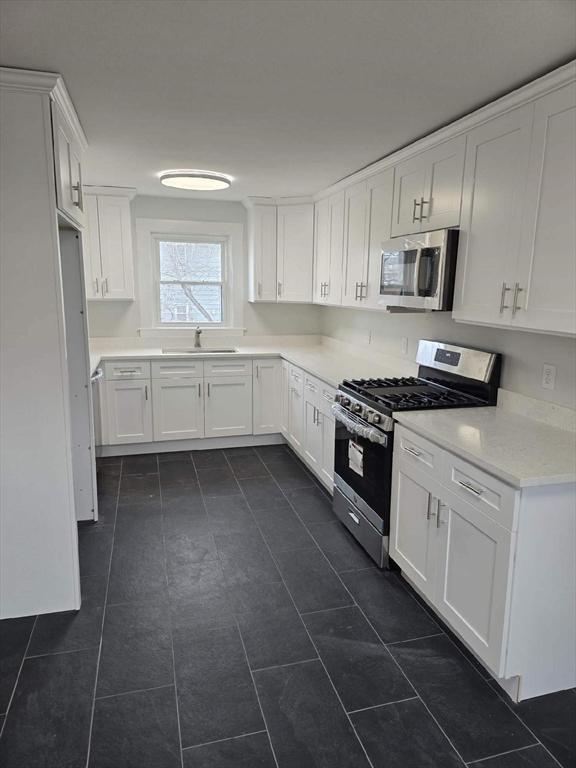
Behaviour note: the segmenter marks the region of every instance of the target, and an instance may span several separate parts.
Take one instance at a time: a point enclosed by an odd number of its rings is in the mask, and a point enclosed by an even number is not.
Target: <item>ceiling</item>
[[[90,144],[85,175],[86,183],[131,186],[146,195],[196,196],[162,188],[156,175],[160,170],[186,167],[222,171],[236,177],[232,189],[209,196],[222,200],[241,199],[249,195],[292,195],[313,193],[459,116],[576,56],[576,2],[569,0],[0,0],[0,61],[7,66],[62,72]]]

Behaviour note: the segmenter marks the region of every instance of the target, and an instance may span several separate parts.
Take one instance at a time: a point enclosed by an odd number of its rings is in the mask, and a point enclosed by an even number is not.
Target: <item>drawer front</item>
[[[395,432],[395,452],[424,471],[434,475],[436,478],[440,478],[443,451],[442,449],[420,436],[408,430],[401,426],[397,426]]]
[[[326,415],[332,416],[331,408],[336,394],[336,389],[327,384],[320,382],[319,410]]]
[[[306,400],[313,403],[318,408],[320,400],[321,383],[318,379],[304,372],[304,393]]]
[[[120,380],[149,379],[151,376],[151,368],[150,361],[138,359],[129,359],[121,361],[104,361],[104,378],[107,380]]]
[[[369,555],[379,566],[383,566],[385,552],[383,536],[371,524],[362,514],[338,489],[334,491],[333,510],[336,515],[343,524],[357,540]]]
[[[297,391],[301,395],[303,395],[304,389],[304,371],[296,366],[290,364],[289,369],[289,386]]]
[[[516,503],[517,490],[491,475],[449,453],[445,453],[445,474],[444,483],[457,495],[509,530],[516,528],[514,516]]]
[[[175,361],[157,362],[151,362],[152,379],[170,378],[195,378],[203,376],[203,363],[200,359],[191,361],[187,360],[173,360]]]
[[[222,359],[204,360],[204,373],[205,377],[223,376],[252,375],[252,358],[220,358]]]

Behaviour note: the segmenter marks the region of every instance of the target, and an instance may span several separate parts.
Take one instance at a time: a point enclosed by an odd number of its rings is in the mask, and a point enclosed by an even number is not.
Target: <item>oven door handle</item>
[[[384,446],[388,446],[388,436],[379,429],[370,425],[347,411],[341,406],[337,404],[333,404],[332,411],[335,419],[341,423],[351,432],[372,442]]]

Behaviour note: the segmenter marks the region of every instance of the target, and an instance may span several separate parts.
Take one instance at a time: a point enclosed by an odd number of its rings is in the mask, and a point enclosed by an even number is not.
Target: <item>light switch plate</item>
[[[555,390],[556,370],[556,366],[549,364],[544,363],[542,371],[542,388],[549,390]]]

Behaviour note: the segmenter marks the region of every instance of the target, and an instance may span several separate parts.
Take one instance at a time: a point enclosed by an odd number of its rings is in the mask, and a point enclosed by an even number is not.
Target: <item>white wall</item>
[[[501,386],[527,396],[556,403],[576,409],[576,343],[570,338],[475,326],[454,322],[448,313],[388,315],[372,311],[337,308],[322,308],[320,333],[357,345],[364,345],[386,354],[402,356],[402,337],[408,337],[408,357],[414,360],[418,341],[422,338],[456,343],[502,353],[504,358]],[[557,366],[556,387],[553,391],[541,388],[542,367],[545,362]]]
[[[165,219],[242,223],[246,227],[246,210],[240,202],[222,202],[211,200],[191,200],[180,198],[137,196],[131,203],[133,224],[136,218]],[[302,305],[254,305],[247,302],[247,283],[244,287],[243,319],[235,324],[244,326],[248,335],[318,333],[321,312],[317,307]],[[142,305],[138,290],[139,266],[145,255],[137,252],[137,239],[134,235],[135,259],[135,282],[137,294],[135,302],[89,302],[89,324],[91,337],[136,337],[142,322]],[[246,247],[243,257],[247,260]]]

